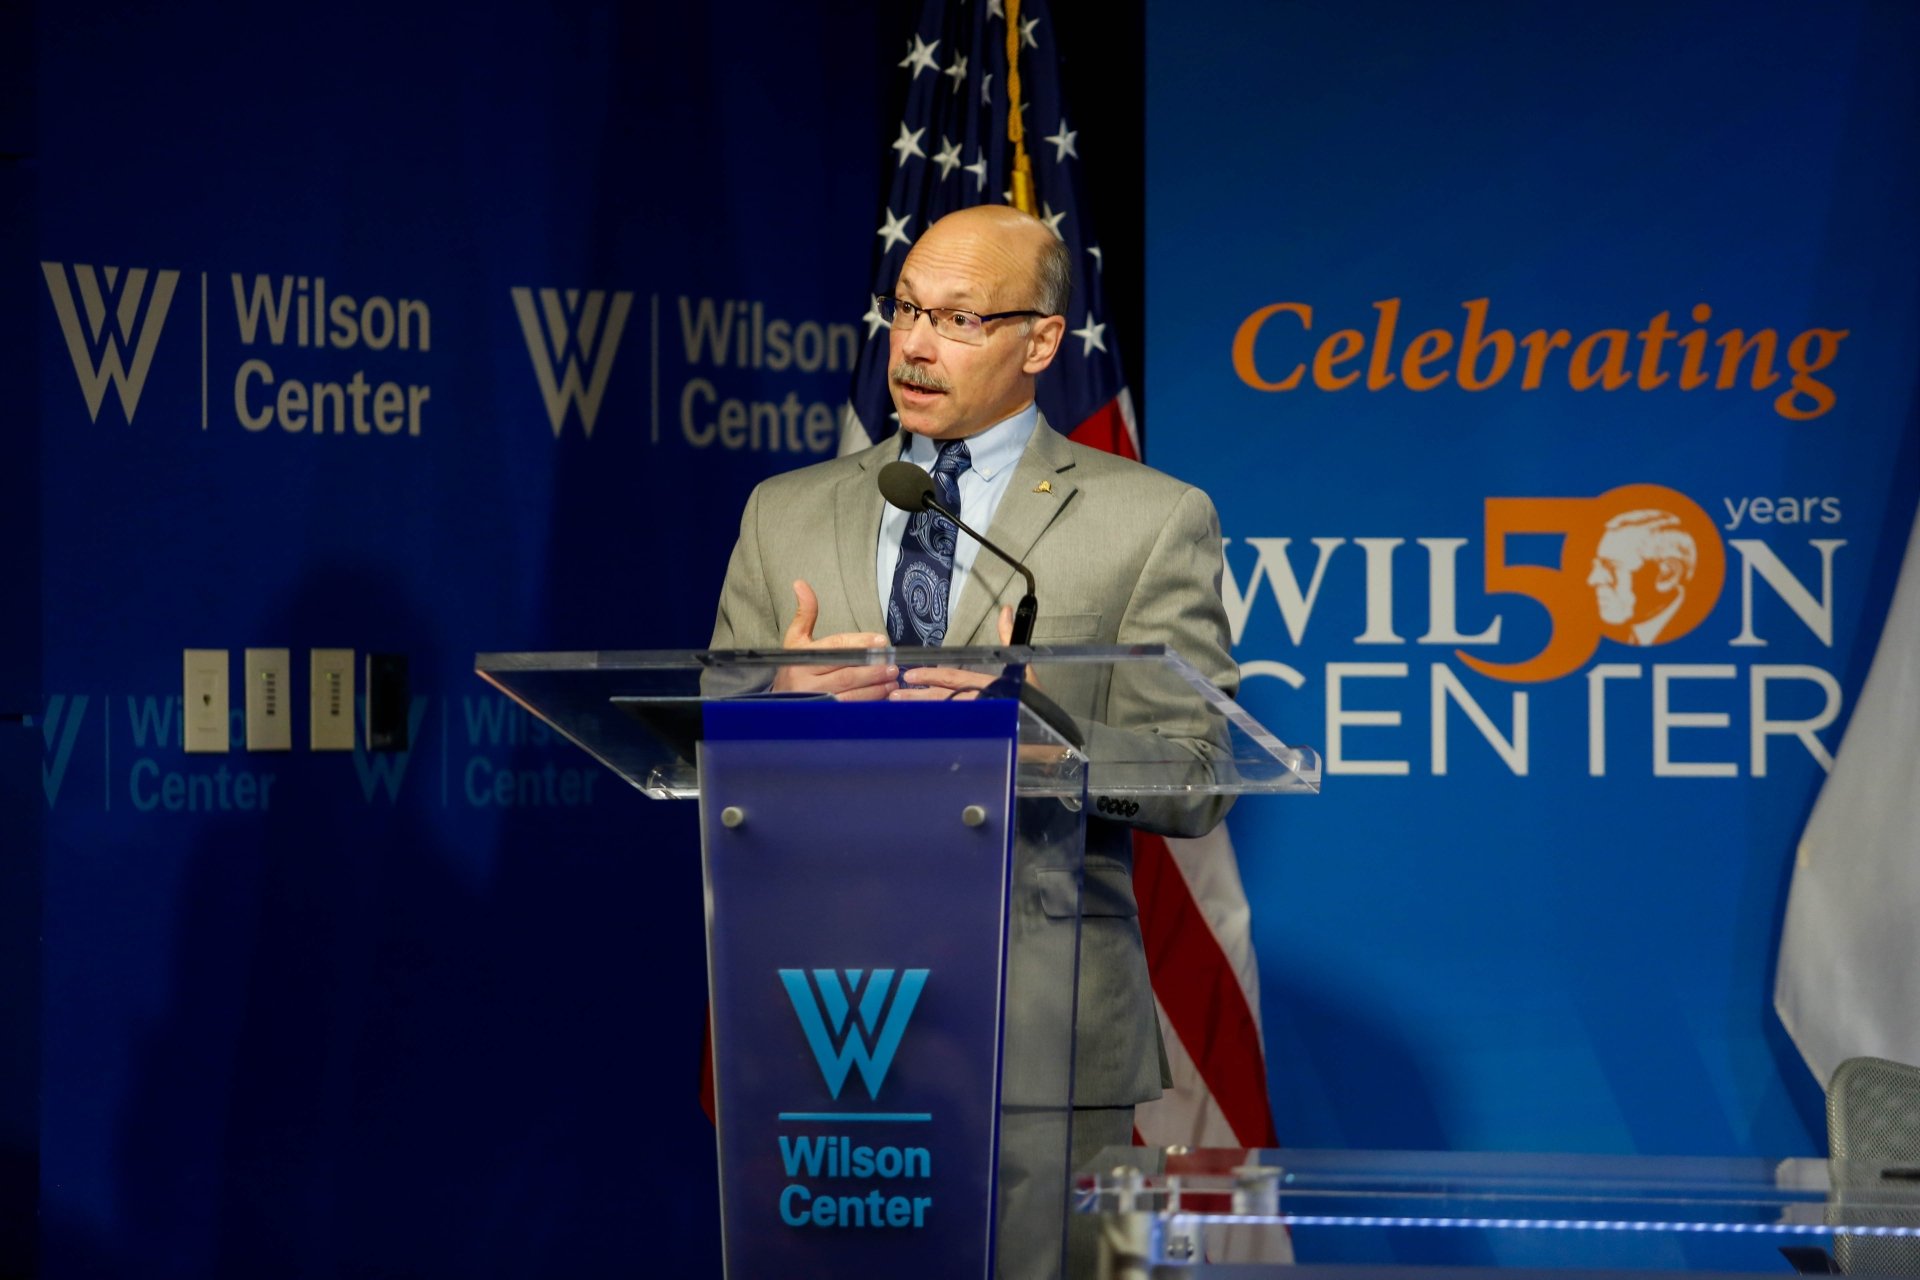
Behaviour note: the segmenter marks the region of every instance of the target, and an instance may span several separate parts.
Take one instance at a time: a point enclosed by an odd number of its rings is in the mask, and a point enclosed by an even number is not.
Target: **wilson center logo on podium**
[[[830,1099],[838,1103],[849,1076],[857,1072],[869,1100],[877,1104],[928,977],[928,969],[892,970],[780,969],[779,974]],[[930,1195],[901,1195],[882,1185],[846,1186],[850,1180],[925,1181],[932,1177],[931,1149],[923,1146],[874,1145],[859,1140],[850,1132],[778,1136],[781,1164],[788,1181],[778,1197],[781,1220],[792,1227],[851,1228],[924,1228],[934,1198]],[[836,1110],[780,1112],[781,1122],[838,1124],[929,1123],[933,1116],[925,1111]],[[815,1188],[814,1179],[836,1184],[831,1190]]]

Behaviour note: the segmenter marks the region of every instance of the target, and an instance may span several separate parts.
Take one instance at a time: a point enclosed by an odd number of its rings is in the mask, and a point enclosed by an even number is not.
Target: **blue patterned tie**
[[[897,645],[939,646],[947,630],[950,586],[957,531],[953,522],[929,510],[912,514],[903,535],[889,599],[887,623],[890,640]],[[961,513],[958,477],[972,465],[965,441],[955,440],[939,444],[939,455],[931,474],[939,501],[956,515]]]

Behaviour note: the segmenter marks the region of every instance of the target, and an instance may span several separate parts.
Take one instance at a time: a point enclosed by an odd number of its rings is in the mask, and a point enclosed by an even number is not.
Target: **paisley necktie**
[[[887,624],[889,637],[895,645],[939,646],[946,632],[949,608],[949,593],[957,531],[952,521],[928,509],[912,515],[904,531],[889,598]],[[956,515],[961,513],[958,477],[972,465],[965,441],[954,440],[940,443],[938,458],[931,474],[939,501]]]

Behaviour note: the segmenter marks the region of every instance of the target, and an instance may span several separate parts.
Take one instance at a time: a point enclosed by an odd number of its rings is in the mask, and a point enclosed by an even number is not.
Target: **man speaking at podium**
[[[1007,566],[931,511],[912,516],[886,505],[876,479],[882,466],[904,458],[927,470],[941,503],[1033,571],[1041,603],[1032,638],[1035,644],[1167,644],[1228,693],[1238,688],[1221,591],[1223,556],[1217,516],[1206,494],[1140,464],[1070,442],[1049,427],[1035,407],[1035,381],[1060,351],[1071,284],[1067,248],[1042,221],[1007,206],[974,206],[933,223],[908,253],[891,297],[878,299],[879,314],[891,323],[889,381],[902,432],[871,449],[769,478],[750,495],[724,583],[711,648],[854,648],[1005,643],[1020,583]],[[1076,1165],[1105,1146],[1130,1143],[1133,1105],[1160,1095],[1165,1069],[1131,883],[1131,835],[1120,821],[1090,817],[1087,826],[1072,1140]],[[1122,734],[1135,761],[1142,742],[1173,760],[1203,759],[1214,747],[1190,713],[1119,682],[1046,690],[1083,724],[1090,758]],[[963,670],[823,665],[799,670],[786,686],[857,699],[946,698],[984,680]],[[1143,801],[1127,820],[1164,834],[1201,835],[1224,815],[1226,799],[1200,795],[1187,801]],[[1007,1240],[1000,1274],[1020,1269]]]

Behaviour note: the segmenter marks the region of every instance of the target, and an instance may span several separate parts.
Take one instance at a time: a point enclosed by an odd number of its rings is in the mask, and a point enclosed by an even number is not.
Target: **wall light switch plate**
[[[229,751],[231,729],[229,717],[229,651],[225,649],[188,649],[183,651],[184,665],[184,750],[189,753],[225,753]]]
[[[355,650],[347,649],[314,649],[310,651],[309,721],[310,735],[309,746],[312,751],[351,751],[354,747],[355,675],[354,669]]]
[[[290,650],[283,648],[244,649],[243,670],[246,722],[246,749],[250,752],[291,750],[292,742],[290,691]]]

